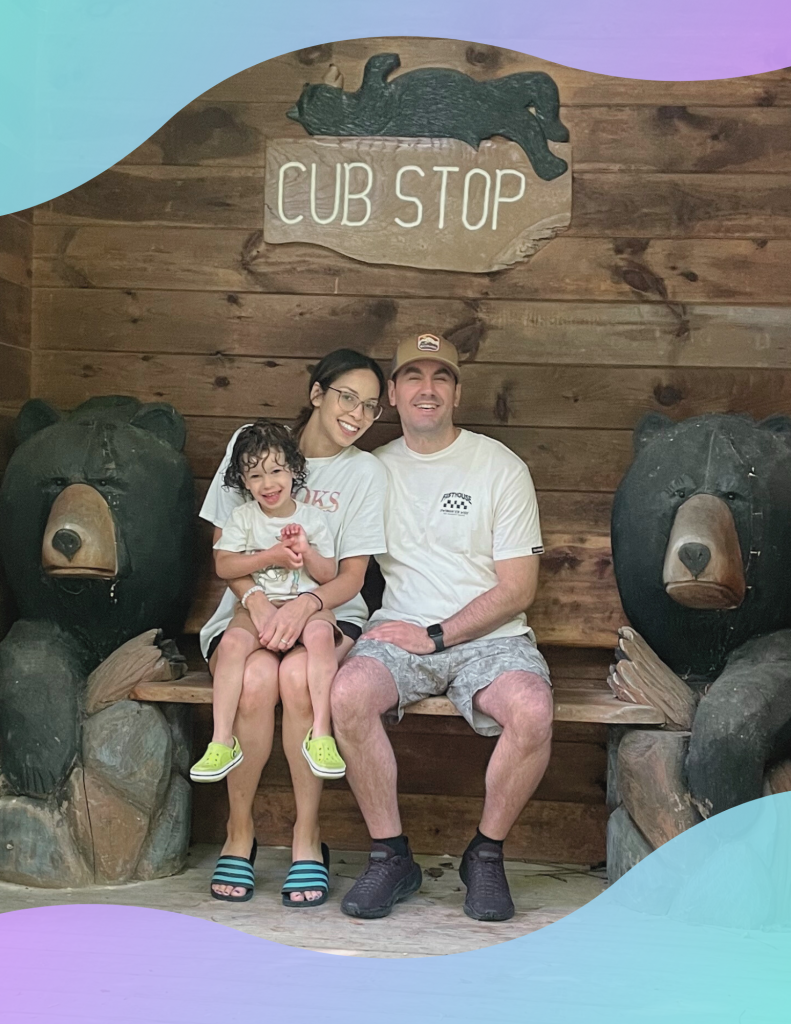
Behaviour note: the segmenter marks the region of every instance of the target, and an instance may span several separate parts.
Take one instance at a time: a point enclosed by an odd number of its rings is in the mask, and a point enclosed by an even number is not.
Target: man
[[[457,350],[445,339],[424,333],[399,344],[389,379],[389,401],[399,412],[404,436],[376,451],[388,473],[388,497],[385,510],[386,555],[378,558],[385,580],[384,601],[336,677],[331,694],[334,731],[347,763],[347,776],[373,840],[368,866],[341,903],[345,914],[365,918],[386,917],[395,903],[419,889],[422,876],[402,832],[398,806],[396,760],[379,716],[396,708],[400,720],[404,707],[426,697],[445,693],[478,734],[500,736],[487,768],[485,802],[479,828],[463,855],[459,873],[467,888],[464,912],[477,920],[506,920],[515,913],[503,867],[503,841],[544,774],[549,759],[553,710],[549,673],[523,612],[534,601],[542,543],[534,489],[527,466],[500,442],[454,426],[453,415],[461,396]]]

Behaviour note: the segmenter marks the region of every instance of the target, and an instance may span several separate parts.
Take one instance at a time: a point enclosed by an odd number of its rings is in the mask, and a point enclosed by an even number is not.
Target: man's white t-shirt
[[[377,555],[385,550],[384,520],[383,516],[387,479],[383,464],[371,454],[350,446],[333,457],[307,459],[308,474],[306,486],[293,495],[299,500],[325,514],[328,527],[334,541],[336,560],[363,555]],[[252,499],[222,485],[237,436],[243,427],[238,429],[230,439],[225,455],[212,481],[199,515],[218,527],[223,528],[233,509]],[[204,658],[212,640],[226,629],[232,618],[238,601],[231,590],[227,589],[216,611],[200,632],[200,644]],[[350,622],[362,627],[368,618],[368,609],[361,594],[357,594],[350,602],[332,610],[337,620]]]
[[[268,516],[255,501],[250,501],[234,509],[223,528],[221,537],[214,545],[215,550],[245,553],[267,550],[280,542],[282,529],[289,524],[297,524],[302,527],[308,542],[320,555],[329,558],[334,557],[334,544],[323,513],[297,500],[293,515],[282,517]],[[315,590],[319,585],[304,568],[290,569],[280,566],[270,566],[251,574],[256,583],[264,588],[265,595],[275,600],[290,600],[308,591]]]
[[[410,451],[402,436],[374,452],[388,472],[388,498],[385,510],[386,553],[377,557],[386,583],[382,608],[371,615],[371,623],[398,620],[425,626],[447,619],[497,584],[496,561],[539,554],[543,551],[538,508],[532,479],[525,463],[499,441],[463,429],[455,441],[441,452],[425,455]],[[527,634],[534,638],[523,612],[484,638],[508,637]]]

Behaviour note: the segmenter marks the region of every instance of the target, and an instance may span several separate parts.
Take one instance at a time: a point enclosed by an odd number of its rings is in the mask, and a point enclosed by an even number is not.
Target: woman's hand
[[[299,638],[309,617],[317,608],[317,602],[306,593],[296,598],[287,601],[280,607],[275,610],[275,614],[269,619],[260,634],[260,641],[263,647],[273,651],[281,653],[291,648]]]
[[[271,604],[264,594],[259,591],[255,591],[247,598],[246,606],[255,627],[258,632],[260,642],[265,646],[261,638],[262,634],[267,628],[270,621],[277,612],[277,608]]]

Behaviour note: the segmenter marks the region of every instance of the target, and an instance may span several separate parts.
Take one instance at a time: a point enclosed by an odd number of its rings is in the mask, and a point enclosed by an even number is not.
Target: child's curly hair
[[[307,467],[305,458],[291,432],[284,426],[268,419],[260,419],[251,425],[244,428],[239,434],[235,442],[230,462],[224,476],[224,485],[245,494],[244,474],[259,461],[265,459],[268,453],[273,451],[282,452],[285,465],[293,474],[292,494],[304,486],[307,475]]]

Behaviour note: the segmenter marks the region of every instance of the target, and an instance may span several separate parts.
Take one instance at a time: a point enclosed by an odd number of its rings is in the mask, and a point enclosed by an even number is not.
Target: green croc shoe
[[[232,769],[236,767],[243,759],[243,754],[238,739],[233,736],[233,748],[214,742],[210,742],[203,757],[190,768],[190,779],[195,782],[215,782],[224,779]]]
[[[330,736],[312,738],[312,728],[303,743],[302,750],[303,755],[307,761],[313,774],[318,777],[328,779],[335,779],[342,778],[346,771],[346,765],[338,752],[334,738]]]

